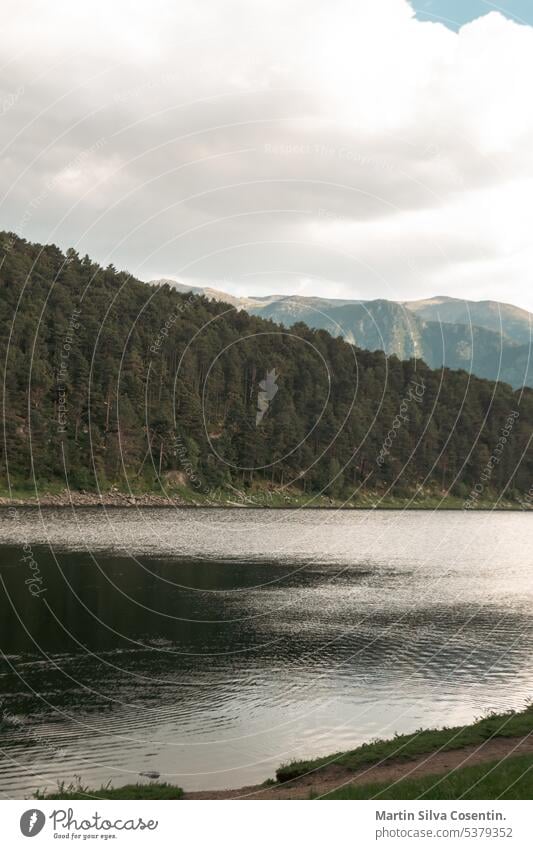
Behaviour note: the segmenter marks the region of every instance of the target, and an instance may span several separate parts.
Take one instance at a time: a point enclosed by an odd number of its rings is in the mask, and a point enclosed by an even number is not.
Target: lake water
[[[467,722],[490,709],[521,708],[533,692],[533,517],[525,513],[392,512],[135,509],[28,509],[0,510],[0,696],[3,710],[21,721],[1,736],[0,793],[17,798],[78,775],[90,787],[138,781],[140,773],[151,771],[190,790],[236,787],[272,776],[280,762],[342,750],[370,739],[419,728]]]

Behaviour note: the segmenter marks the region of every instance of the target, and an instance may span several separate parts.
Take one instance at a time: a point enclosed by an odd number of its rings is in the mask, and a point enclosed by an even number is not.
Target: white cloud
[[[5,59],[1,79],[2,170],[5,189],[0,206],[0,225],[36,239],[77,246],[103,262],[111,261],[145,278],[173,275],[234,290],[323,292],[325,284],[342,296],[415,298],[439,294],[500,298],[533,309],[529,224],[533,211],[533,112],[529,106],[533,61],[533,28],[516,25],[495,11],[463,27],[457,34],[440,24],[419,22],[406,0],[298,0],[290,4],[276,0],[131,3],[96,0],[91,4],[29,2],[4,4],[0,45]]]

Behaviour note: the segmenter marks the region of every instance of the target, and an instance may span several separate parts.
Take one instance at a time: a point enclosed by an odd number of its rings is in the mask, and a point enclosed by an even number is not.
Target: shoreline
[[[114,788],[89,789],[81,784],[62,785],[57,793],[47,795],[38,791],[33,798],[50,799],[129,798],[202,800],[263,800],[339,798],[374,798],[377,793],[382,798],[417,798],[425,783],[431,789],[449,782],[451,788],[435,798],[463,798],[461,792],[484,781],[490,782],[490,798],[497,798],[510,782],[505,772],[499,777],[495,775],[501,765],[518,767],[518,776],[530,774],[530,785],[533,777],[533,705],[524,709],[500,714],[490,713],[468,725],[436,729],[421,729],[413,733],[363,744],[354,749],[307,761],[297,761],[277,768],[276,777],[259,784],[224,790],[186,791],[180,787],[156,780],[144,783]],[[457,789],[457,778],[462,785]],[[485,798],[482,794],[473,798]]]
[[[499,738],[495,737],[481,744],[466,745],[455,749],[425,753],[415,758],[394,757],[353,771],[334,764],[334,763],[285,782],[268,782],[258,785],[244,786],[236,789],[213,791],[183,791],[183,799],[192,801],[199,800],[298,800],[327,798],[330,793],[334,799],[336,793],[357,788],[363,789],[363,797],[370,798],[377,792],[382,793],[388,783],[395,785],[403,781],[422,779],[431,776],[437,782],[450,772],[485,764],[491,765],[493,770],[501,760],[528,755],[528,767],[533,756],[533,736],[529,734],[522,737]],[[394,794],[391,798],[402,798],[401,794]],[[372,788],[368,795],[364,793],[365,788]]]
[[[213,505],[184,503],[167,500],[163,503],[156,503],[140,499],[127,503],[100,500],[88,503],[68,502],[50,502],[44,499],[40,500],[8,500],[0,499],[0,513],[11,508],[36,509],[81,509],[110,508],[124,510],[136,508],[151,509],[210,510],[249,510],[254,511],[263,510],[295,512],[299,510],[307,510],[331,512],[425,512],[484,513],[496,512],[509,513],[527,513],[531,511],[518,506],[483,506],[467,510],[457,506],[429,506],[402,504],[373,507],[356,505],[352,506],[299,505],[287,506],[247,505],[224,503]]]
[[[257,492],[251,494],[222,492],[218,497],[198,497],[193,491],[185,490],[167,495],[150,492],[130,493],[114,490],[98,493],[79,491],[44,492],[40,495],[29,495],[16,489],[12,496],[4,492],[0,497],[0,510],[14,508],[125,508],[144,508],[284,510],[370,511],[451,511],[467,513],[478,512],[529,512],[533,505],[524,508],[524,502],[512,500],[487,500],[467,509],[463,498],[436,493],[418,494],[401,498],[371,493],[355,502],[349,502],[320,495],[305,498],[299,495]]]

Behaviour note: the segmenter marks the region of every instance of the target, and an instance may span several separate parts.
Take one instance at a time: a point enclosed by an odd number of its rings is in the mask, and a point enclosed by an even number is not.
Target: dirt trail
[[[309,799],[311,795],[320,796],[349,784],[360,785],[377,782],[382,783],[390,783],[402,778],[420,777],[426,775],[446,773],[456,768],[505,758],[520,754],[533,754],[533,734],[520,738],[494,738],[480,745],[474,745],[448,751],[430,753],[408,761],[392,758],[380,764],[365,767],[355,772],[342,767],[331,765],[299,778],[274,786],[253,786],[240,788],[235,790],[190,792],[184,794],[187,799]]]

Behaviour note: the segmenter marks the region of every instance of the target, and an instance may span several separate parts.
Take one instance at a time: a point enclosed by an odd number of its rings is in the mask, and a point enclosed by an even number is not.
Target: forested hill
[[[31,244],[12,234],[2,233],[0,259],[4,434],[1,463],[3,487],[36,480],[40,488],[65,479],[73,489],[132,485],[150,490],[170,489],[177,482],[205,494],[221,487],[288,488],[310,494],[321,491],[342,499],[369,489],[405,496],[420,487],[453,493],[472,505],[477,497],[513,496],[523,500],[533,483],[533,466],[528,448],[533,420],[533,393],[448,370],[431,370],[422,363],[358,350],[341,339],[298,323],[290,330],[203,297],[180,293],[167,286],[152,287],[110,267],[104,269],[70,249],[65,257],[57,247]]]

